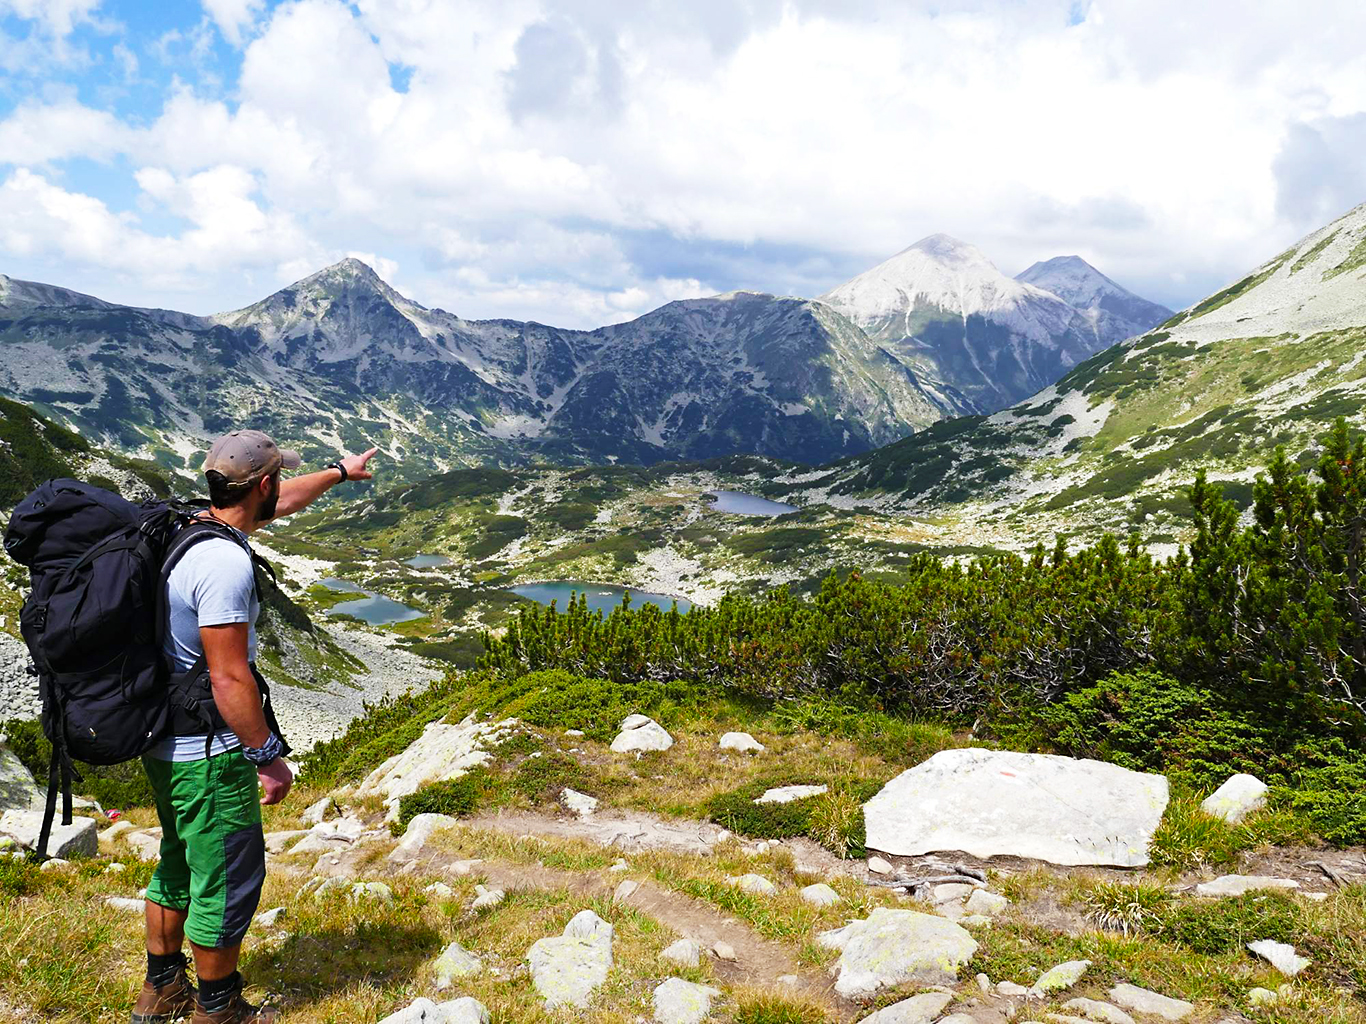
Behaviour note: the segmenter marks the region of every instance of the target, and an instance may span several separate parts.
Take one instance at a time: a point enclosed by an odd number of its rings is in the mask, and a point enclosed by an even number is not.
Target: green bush
[[[1216,954],[1242,951],[1247,943],[1263,939],[1293,944],[1302,932],[1301,913],[1293,896],[1275,891],[1255,891],[1240,896],[1207,901],[1180,901],[1164,914],[1160,930],[1163,938],[1204,954]]]
[[[26,857],[11,857],[7,855],[0,856],[0,906],[9,899],[31,895],[41,890],[44,879],[37,863]]]
[[[394,831],[400,835],[414,816],[425,813],[443,814],[458,817],[471,815],[487,802],[490,794],[495,788],[495,782],[485,770],[476,768],[457,778],[430,783],[401,798]]]
[[[140,760],[135,760],[108,766],[95,766],[75,761],[75,766],[83,781],[73,783],[73,792],[93,799],[106,809],[155,806],[155,795]],[[52,747],[37,720],[12,720],[0,724],[0,729],[7,737],[6,744],[44,788],[48,777]]]
[[[557,800],[561,790],[567,787],[582,791],[592,789],[594,776],[580,764],[565,755],[554,753],[548,755],[527,757],[511,774],[509,785],[512,790],[525,796],[534,803],[553,802]]]
[[[843,781],[830,782],[831,792],[826,795],[783,803],[755,804],[754,800],[769,789],[787,785],[812,783],[812,779],[783,776],[766,776],[754,780],[739,788],[712,796],[705,805],[706,817],[732,832],[755,839],[783,839],[795,836],[808,836],[840,855],[862,856],[865,841],[862,805],[883,787],[881,780],[861,780],[853,784]]]

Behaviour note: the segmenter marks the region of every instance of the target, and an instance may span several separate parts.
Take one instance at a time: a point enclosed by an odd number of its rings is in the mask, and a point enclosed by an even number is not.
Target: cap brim
[[[282,468],[293,470],[298,468],[302,462],[301,455],[296,451],[291,450],[279,449]]]

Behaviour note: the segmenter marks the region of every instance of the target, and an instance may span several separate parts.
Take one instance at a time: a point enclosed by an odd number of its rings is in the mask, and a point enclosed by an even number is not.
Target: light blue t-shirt
[[[248,660],[255,662],[257,650],[256,624],[259,608],[251,559],[243,545],[225,537],[215,537],[193,543],[173,568],[167,580],[167,625],[164,652],[176,673],[190,670],[203,652],[200,627],[248,622]],[[205,733],[194,736],[169,737],[147,752],[153,758],[170,761],[191,761],[205,758]],[[242,746],[239,738],[229,729],[216,734],[211,751],[213,756]]]

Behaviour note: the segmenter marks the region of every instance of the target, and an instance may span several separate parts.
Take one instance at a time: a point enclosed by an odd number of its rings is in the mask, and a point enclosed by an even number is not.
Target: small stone
[[[953,993],[943,992],[926,992],[885,1007],[865,1018],[862,1024],[925,1024],[938,1018],[943,1011],[954,999]]]
[[[719,843],[725,842],[733,838],[733,834],[729,830],[723,829],[716,834],[714,842]]]
[[[114,909],[127,912],[142,913],[145,909],[145,900],[113,896],[107,896],[105,900],[106,905]]]
[[[1107,1024],[1135,1024],[1134,1019],[1124,1011],[1109,1003],[1097,1000],[1085,998],[1073,998],[1063,1004],[1062,1008],[1080,1014],[1084,1017]]]
[[[965,905],[966,910],[972,914],[993,917],[1002,912],[1009,906],[1011,901],[1005,896],[989,892],[984,889],[977,889],[968,898]]]
[[[696,967],[700,962],[702,949],[699,943],[691,939],[680,939],[662,951],[660,956],[672,962],[683,966]]]
[[[723,942],[717,942],[712,947],[711,951],[716,958],[725,961],[734,961],[739,960],[736,952],[732,946]]]
[[[400,843],[388,856],[388,860],[392,863],[412,862],[419,858],[425,846],[436,833],[458,827],[459,823],[458,819],[449,815],[433,813],[422,813],[414,816],[409,822]],[[297,846],[294,852],[298,852]]]
[[[796,986],[799,982],[799,976],[792,974],[778,976],[775,980],[777,984],[787,986]]]
[[[479,958],[468,952],[457,942],[451,942],[433,964],[433,969],[436,976],[436,987],[438,991],[443,991],[452,987],[456,979],[476,975],[483,970],[483,965]]]
[[[984,973],[979,973],[975,976],[975,980],[982,993],[989,996],[992,992],[993,987],[988,975]]]
[[[615,889],[612,898],[614,902],[626,902],[640,888],[639,883],[633,880],[628,879],[622,881]]]
[[[1240,823],[1247,815],[1264,806],[1268,786],[1252,775],[1240,772],[1231,777],[1200,804],[1202,810],[1231,824]]]
[[[116,874],[125,870],[126,866],[120,862],[111,862],[105,868],[104,873],[109,874]]]
[[[976,1020],[971,1014],[963,1013],[956,1013],[944,1017],[940,1019],[939,1024],[976,1024]]]
[[[975,892],[978,887],[965,883],[942,883],[934,886],[931,892],[931,900],[936,904],[943,904],[965,899]]]
[[[1238,896],[1250,891],[1274,889],[1299,889],[1299,883],[1291,879],[1268,876],[1236,875],[1226,875],[1196,886],[1196,895],[1208,897],[1229,897]]]
[[[756,844],[751,852],[754,855],[762,855],[767,853],[769,849],[769,843],[766,841],[761,841]]]
[[[840,902],[841,898],[833,888],[824,883],[816,883],[805,887],[800,890],[801,899],[818,906],[827,906]]]
[[[1252,1006],[1256,1007],[1273,1005],[1278,1001],[1279,997],[1277,992],[1261,987],[1254,987],[1249,991],[1248,996],[1249,1001]]]
[[[1195,1010],[1194,1004],[1182,1000],[1171,998],[1131,984],[1120,984],[1111,989],[1108,994],[1110,1000],[1129,1010],[1134,1010],[1140,1013],[1156,1015],[1170,1021],[1181,1021]]]
[[[125,833],[133,830],[137,827],[125,818],[114,822],[110,827],[98,833],[97,840],[100,847],[112,846],[115,840]]]
[[[738,887],[745,892],[768,895],[776,893],[777,889],[772,882],[762,876],[753,873],[727,879],[730,884]]]
[[[566,729],[564,735],[572,737],[579,738],[585,735],[584,731],[576,729]]]
[[[505,892],[500,889],[487,889],[479,885],[476,889],[476,898],[471,904],[471,909],[478,910],[495,906],[502,902],[505,897]]]
[[[286,908],[282,906],[260,913],[256,915],[254,923],[263,928],[270,928],[275,927],[279,920],[287,914]]]
[[[488,1024],[490,1019],[487,1009],[475,999],[466,997],[437,1004],[422,996],[405,1008],[383,1019],[379,1024]]]
[[[599,807],[599,801],[595,798],[567,787],[562,790],[559,798],[561,805],[581,818],[589,817]]]
[[[1322,902],[1328,899],[1329,894],[1325,892],[1306,892],[1301,894],[1306,899],[1315,902]]]
[[[1030,996],[1034,998],[1042,998],[1057,992],[1066,990],[1076,984],[1091,966],[1091,960],[1079,960],[1068,962],[1055,966],[1040,976],[1030,990]]]
[[[996,990],[999,995],[1015,998],[1028,996],[1030,992],[1028,988],[1011,981],[1003,980],[996,985]]]
[[[1297,954],[1295,948],[1291,945],[1270,940],[1260,940],[1246,944],[1247,948],[1256,955],[1266,960],[1281,973],[1288,977],[1295,977],[1311,964],[1310,960]]]
[[[71,862],[60,858],[52,858],[40,864],[39,870],[43,872],[54,872],[64,870],[72,866]]]
[[[380,882],[356,882],[351,886],[349,895],[352,902],[357,902],[364,899],[373,899],[387,906],[393,905],[392,889],[387,884]]]
[[[876,874],[891,874],[894,869],[892,864],[886,860],[877,856],[873,856],[868,859],[867,866],[869,871]]]
[[[629,716],[620,723],[619,729],[622,731],[634,730],[644,726],[653,721],[650,717],[637,713]]]
[[[727,732],[721,736],[718,744],[720,749],[741,752],[749,752],[760,753],[767,749],[749,734],[745,732]]]
[[[467,876],[475,871],[474,870],[483,864],[483,860],[476,858],[456,861],[449,865],[447,870],[452,874],[458,876]]]
[[[435,899],[442,900],[448,900],[454,897],[455,893],[454,889],[442,882],[438,881],[430,884],[423,889],[423,892],[432,895]]]
[[[548,1010],[563,1006],[585,1007],[596,989],[604,983],[612,964],[613,927],[591,911],[585,909],[571,919],[560,936],[543,938],[532,945],[527,957],[534,985]]]
[[[959,917],[958,922],[961,926],[971,928],[991,928],[994,923],[994,919],[988,916],[981,914],[971,914]],[[952,919],[951,915],[946,915]]]
[[[660,751],[667,750],[673,746],[674,740],[662,726],[645,716],[634,715],[627,718],[622,724],[622,730],[612,742],[610,749],[618,753]]]
[[[300,815],[300,819],[311,826],[322,823],[333,805],[333,798],[329,795],[320,799],[310,806]]]
[[[828,785],[793,785],[774,788],[768,790],[753,802],[757,805],[776,803],[787,803],[822,795],[828,792]]]
[[[337,877],[330,877],[319,881],[320,882],[313,891],[315,902],[321,902],[332,893],[349,889],[347,880]]]
[[[710,1015],[712,999],[721,994],[719,990],[677,978],[669,978],[656,988],[653,995],[654,1019],[658,1024],[699,1024]]]
[[[609,867],[609,872],[617,873],[629,870],[629,864],[624,860],[619,860]]]
[[[264,834],[266,852],[273,854],[282,854],[287,846],[308,834],[306,830],[282,830]]]

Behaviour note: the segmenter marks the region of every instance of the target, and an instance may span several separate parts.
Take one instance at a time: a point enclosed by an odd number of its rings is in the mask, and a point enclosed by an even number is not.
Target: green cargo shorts
[[[265,874],[265,851],[258,791],[257,770],[236,749],[204,760],[172,762],[146,757],[142,759],[156,796],[158,814],[163,831],[160,849],[161,858],[147,891],[147,900],[172,910],[189,910],[185,930],[192,943],[205,948],[225,948],[241,943],[258,905]]]

